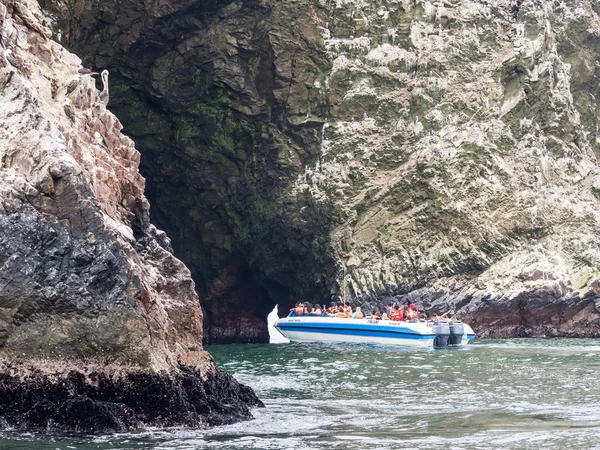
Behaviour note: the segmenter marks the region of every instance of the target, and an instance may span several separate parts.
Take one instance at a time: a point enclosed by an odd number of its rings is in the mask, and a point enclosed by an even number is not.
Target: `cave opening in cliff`
[[[328,284],[332,265],[327,252],[332,213],[330,205],[316,203],[309,192],[302,191],[292,196],[294,183],[305,167],[318,161],[323,123],[304,120],[308,116],[327,117],[327,99],[308,87],[320,73],[319,65],[329,65],[313,32],[314,24],[300,11],[288,5],[257,4],[225,1],[192,3],[171,8],[136,10],[122,16],[120,27],[110,27],[113,8],[110,1],[99,10],[82,8],[74,22],[69,14],[59,26],[68,31],[64,42],[83,59],[84,66],[110,70],[111,97],[109,108],[122,121],[124,133],[132,138],[141,154],[140,171],[145,178],[152,222],[169,235],[175,255],[190,268],[204,311],[205,342],[268,342],[267,317],[276,304],[288,309],[297,300],[319,301],[332,290]],[[289,26],[290,20],[307,21],[308,40],[294,38]],[[274,39],[280,33],[290,39]]]

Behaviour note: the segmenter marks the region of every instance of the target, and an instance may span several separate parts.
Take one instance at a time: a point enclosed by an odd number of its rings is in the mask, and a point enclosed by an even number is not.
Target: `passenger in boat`
[[[337,313],[337,307],[336,303],[332,301],[331,303],[330,301],[329,307],[327,311],[329,315],[330,314],[333,315]]]
[[[304,315],[304,306],[301,302],[297,302],[299,303],[296,303],[294,311],[296,316],[300,316]]]
[[[397,313],[395,318],[392,318],[392,320],[401,321],[403,321],[404,317],[404,309],[405,309],[404,305],[403,305],[398,308],[397,306]]]
[[[381,320],[385,321],[389,321],[390,320],[387,314],[388,313],[383,313],[381,317]]]
[[[381,320],[382,316],[382,314],[381,313],[377,311],[378,312],[374,312],[372,316],[373,316],[373,318],[377,320]]]
[[[314,309],[314,314],[317,315],[322,315],[323,313],[320,304],[315,304]]]
[[[361,309],[361,307],[356,307],[356,311],[352,314],[352,318],[355,319],[360,319],[364,318],[364,314]]]
[[[417,307],[413,304],[410,304],[408,310],[406,311],[405,318],[406,321],[412,321],[416,319],[417,319],[416,308]]]
[[[343,308],[343,312],[345,313],[348,318],[352,317],[353,312],[352,309],[352,305],[348,304],[345,304]]]
[[[388,317],[390,317],[392,312],[393,306],[396,304],[391,301],[387,303],[386,309],[386,313]]]
[[[351,317],[351,315],[349,316],[347,312],[347,305],[338,304],[337,311],[335,317],[338,318],[346,318]]]

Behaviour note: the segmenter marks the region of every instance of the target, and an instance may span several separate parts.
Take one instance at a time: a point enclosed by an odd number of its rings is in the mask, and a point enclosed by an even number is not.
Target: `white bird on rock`
[[[108,81],[109,71],[107,70],[103,70],[101,74],[101,76],[103,84],[103,89],[100,93],[100,98],[106,106],[109,102],[109,85]]]
[[[75,122],[76,117],[72,107],[71,108],[70,99],[66,97],[63,101],[64,105],[63,104],[63,109],[65,113],[70,120],[71,122]]]

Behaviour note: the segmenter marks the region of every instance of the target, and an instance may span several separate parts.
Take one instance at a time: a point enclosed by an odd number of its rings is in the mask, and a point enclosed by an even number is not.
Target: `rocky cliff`
[[[117,96],[111,106],[140,148],[154,222],[169,232],[176,253],[190,267],[205,313],[206,338],[213,342],[265,340],[265,313],[277,302],[285,309],[298,299],[317,301],[344,296],[360,304],[374,306],[390,299],[417,301],[422,308],[456,309],[484,336],[597,335],[599,281],[598,215],[597,64],[600,29],[597,6],[591,2],[534,0],[295,0],[130,2],[45,0],[43,4],[63,42],[95,67],[110,68]]]
[[[251,417],[248,407],[260,404],[253,392],[216,368],[210,356],[202,350],[202,314],[189,270],[173,255],[168,237],[150,223],[148,203],[144,196],[144,180],[138,172],[140,156],[131,139],[121,134],[122,123],[104,107],[91,75],[78,75],[81,60],[51,39],[52,35],[35,0],[0,0],[0,422],[3,426],[82,431],[121,431],[146,425],[184,425],[217,424]]]

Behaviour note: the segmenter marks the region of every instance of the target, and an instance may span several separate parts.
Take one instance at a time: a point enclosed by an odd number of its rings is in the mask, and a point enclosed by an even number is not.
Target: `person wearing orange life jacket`
[[[403,304],[399,309],[398,307],[397,316],[395,319],[392,319],[398,321],[403,321],[404,319],[404,312],[405,308]]]

